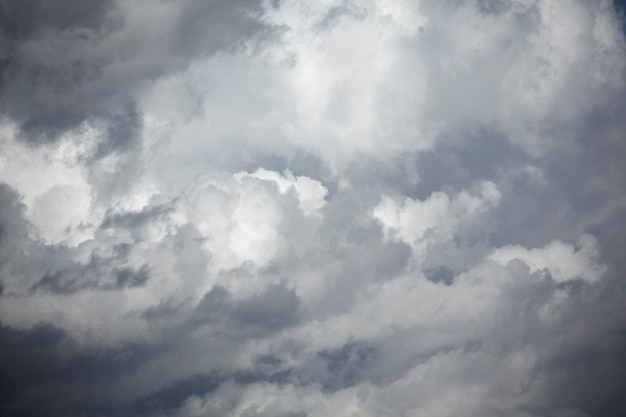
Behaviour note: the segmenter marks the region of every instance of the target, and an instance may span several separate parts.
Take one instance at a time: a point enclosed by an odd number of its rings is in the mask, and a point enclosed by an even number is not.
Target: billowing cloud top
[[[305,417],[337,416],[618,417],[626,415],[626,233],[626,22],[621,3],[608,0],[327,0],[321,1],[203,0],[0,1],[0,416]]]

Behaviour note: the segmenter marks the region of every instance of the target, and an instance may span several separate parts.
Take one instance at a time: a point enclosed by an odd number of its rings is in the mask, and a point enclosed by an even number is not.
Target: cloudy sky
[[[626,175],[626,21],[622,2],[607,0],[43,0],[1,0],[0,5],[0,415],[74,417],[328,417],[621,417],[626,415]]]

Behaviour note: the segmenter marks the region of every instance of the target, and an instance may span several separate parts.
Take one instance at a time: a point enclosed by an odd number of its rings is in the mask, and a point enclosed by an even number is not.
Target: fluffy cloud
[[[0,3],[0,412],[7,415],[118,416],[491,416],[544,417],[623,416],[626,298],[623,225],[626,220],[624,114],[626,110],[624,11],[613,1],[487,0],[455,1],[360,0],[356,1],[108,1],[92,7],[70,0],[54,3],[33,0]]]

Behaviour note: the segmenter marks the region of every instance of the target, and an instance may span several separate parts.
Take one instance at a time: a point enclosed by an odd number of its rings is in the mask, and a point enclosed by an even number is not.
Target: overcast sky
[[[626,413],[626,24],[622,5],[610,0],[54,0],[1,0],[0,5],[0,414],[4,417],[335,417],[623,417]]]

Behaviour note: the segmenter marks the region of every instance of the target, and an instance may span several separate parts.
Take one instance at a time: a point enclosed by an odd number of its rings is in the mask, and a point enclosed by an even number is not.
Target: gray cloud
[[[626,382],[625,202],[624,139],[626,52],[622,3],[571,1],[557,10],[550,1],[339,1],[326,4],[257,1],[107,2],[90,5],[67,0],[53,6],[45,1],[0,2],[0,414],[23,416],[261,416],[396,415],[554,417],[623,416],[626,409],[620,390]]]
[[[143,9],[141,2],[128,3],[111,1],[90,5],[70,0],[52,6],[45,1],[34,0],[19,3],[4,2],[0,14],[2,33],[2,64],[0,111],[19,125],[21,139],[29,143],[38,144],[57,139],[68,130],[79,128],[84,122],[103,126],[103,135],[94,157],[101,157],[113,151],[123,151],[135,146],[142,127],[141,110],[136,107],[135,95],[140,94],[150,80],[184,68],[198,55],[206,56],[225,48],[234,48],[249,39],[267,36],[271,30],[253,17],[260,12],[260,3],[255,1],[229,2],[188,2],[173,4],[166,2],[154,3]],[[148,24],[143,30],[138,25]]]

